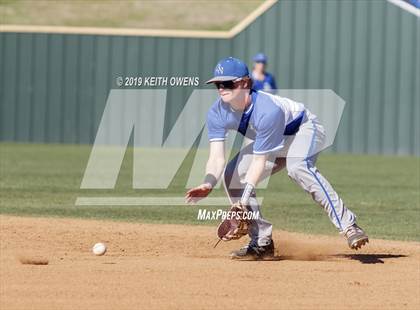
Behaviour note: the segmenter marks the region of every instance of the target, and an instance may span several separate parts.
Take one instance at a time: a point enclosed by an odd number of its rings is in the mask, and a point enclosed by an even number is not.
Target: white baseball
[[[103,243],[97,243],[93,246],[92,251],[93,253],[98,256],[104,255],[107,249],[106,245]]]

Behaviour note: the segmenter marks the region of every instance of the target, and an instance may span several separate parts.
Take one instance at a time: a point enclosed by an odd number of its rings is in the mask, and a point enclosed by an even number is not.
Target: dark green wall
[[[214,65],[219,58],[230,55],[249,61],[256,52],[263,51],[269,56],[269,70],[275,74],[280,88],[311,89],[332,89],[347,102],[333,151],[342,152],[420,155],[419,99],[419,18],[385,1],[301,1],[280,1],[233,39],[207,39],[57,34],[25,33],[0,33],[1,140],[58,143],[91,143],[95,135],[109,90],[116,87],[115,78],[119,76],[199,76],[202,82],[210,76]],[[167,116],[169,129],[189,96],[192,88],[168,88]]]

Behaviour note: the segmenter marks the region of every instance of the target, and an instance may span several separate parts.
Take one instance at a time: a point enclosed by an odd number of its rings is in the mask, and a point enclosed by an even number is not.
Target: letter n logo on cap
[[[216,68],[216,73],[221,74],[223,74],[223,66],[222,68],[221,64],[218,64]]]

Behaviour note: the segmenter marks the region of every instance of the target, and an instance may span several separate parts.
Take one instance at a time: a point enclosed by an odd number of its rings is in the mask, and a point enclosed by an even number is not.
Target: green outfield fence
[[[119,76],[199,76],[202,82],[210,76],[214,65],[219,58],[230,55],[243,59],[249,63],[255,53],[262,51],[269,56],[269,70],[276,75],[279,87],[285,89],[333,89],[347,104],[332,151],[337,152],[413,155],[419,156],[419,121],[420,111],[419,84],[419,17],[385,1],[300,1],[277,1],[240,32],[230,38],[216,35],[204,38],[160,33],[156,35],[63,33],[40,32],[36,30],[14,31],[2,29],[0,35],[1,141],[10,141],[49,143],[92,143],[110,90],[116,88],[115,79]],[[167,116],[168,124],[167,132],[175,121],[193,88],[168,88]]]

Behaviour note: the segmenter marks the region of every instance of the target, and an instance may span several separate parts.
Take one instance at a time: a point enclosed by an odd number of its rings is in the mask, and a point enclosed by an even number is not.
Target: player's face
[[[256,62],[254,65],[254,69],[259,72],[264,72],[265,68],[265,64],[261,62]]]
[[[244,84],[244,83],[243,79],[238,81],[234,81],[216,82],[215,84],[221,97],[223,101],[228,103],[233,101],[239,99],[242,93],[247,91],[243,88]]]

